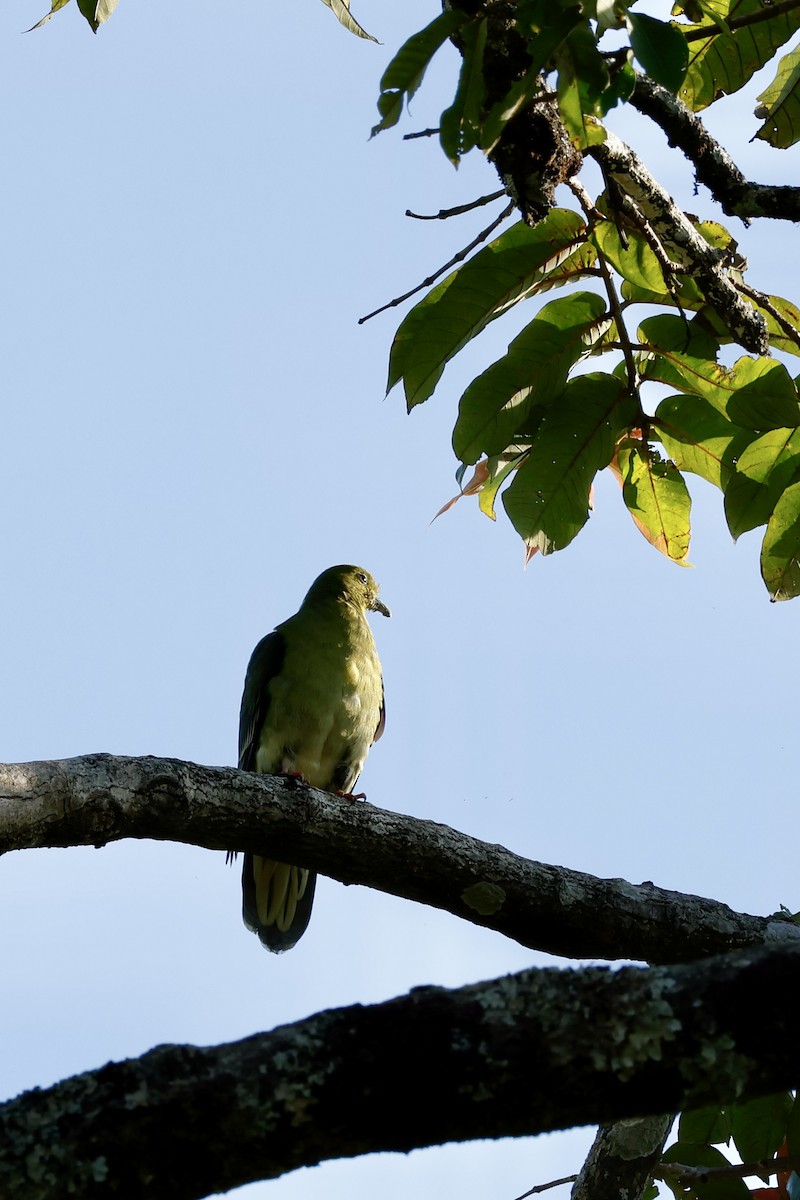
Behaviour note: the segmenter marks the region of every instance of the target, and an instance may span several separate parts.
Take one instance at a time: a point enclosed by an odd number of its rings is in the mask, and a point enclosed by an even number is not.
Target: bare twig
[[[528,1197],[539,1194],[559,1186],[575,1182],[578,1176],[575,1174],[569,1176],[547,1182],[542,1184],[536,1185],[515,1199],[517,1200],[524,1200]]]
[[[442,220],[468,212],[492,202],[507,194],[506,188],[502,188],[493,193],[483,196],[472,202],[446,209],[440,209],[438,213],[432,214],[418,214],[407,208],[405,215],[418,220]]]
[[[482,231],[465,247],[454,255],[452,259],[408,292],[394,299],[359,319],[358,324],[362,324],[383,312],[399,305],[420,291],[430,286],[443,274],[451,268],[465,259],[470,252],[487,239],[492,232],[515,210],[513,200],[494,221]]]
[[[420,138],[431,137],[436,136],[440,133],[440,129],[438,128],[431,128],[403,135],[403,140],[412,140]]]

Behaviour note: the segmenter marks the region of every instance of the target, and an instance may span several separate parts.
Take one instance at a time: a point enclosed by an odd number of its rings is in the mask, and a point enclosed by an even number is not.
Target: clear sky
[[[378,576],[394,619],[373,621],[385,672],[388,725],[360,781],[374,804],[441,821],[543,861],[712,896],[751,913],[800,907],[785,848],[796,836],[795,770],[798,603],[770,605],[758,574],[758,534],[730,542],[718,493],[695,484],[693,571],[669,565],[633,529],[611,477],[601,478],[590,524],[568,551],[522,569],[522,546],[503,517],[493,526],[469,499],[431,525],[432,514],[455,492],[450,434],[459,393],[472,374],[500,355],[526,313],[495,323],[447,373],[433,400],[408,418],[399,392],[383,400],[387,355],[399,310],[358,327],[357,318],[426,277],[487,223],[487,210],[445,224],[409,222],[403,210],[434,211],[496,189],[494,172],[473,154],[456,174],[431,141],[402,142],[396,129],[368,142],[379,76],[399,41],[437,14],[436,0],[358,0],[356,14],[383,46],[351,38],[317,0],[248,0],[239,6],[124,1],[95,38],[72,5],[38,33],[21,34],[45,12],[47,0],[9,0],[0,10],[3,118],[0,544],[4,566],[0,602],[0,759],[17,762],[105,751],[234,764],[243,673],[254,642],[295,609],[318,571],[338,561],[357,561]],[[1,1097],[170,1042],[217,1044],[336,1005],[385,999],[422,983],[457,985],[549,960],[439,912],[323,879],[309,931],[291,954],[269,957],[241,924],[239,878],[215,852],[131,841],[106,848],[8,854],[0,863]],[[251,1200],[459,1194],[460,1200],[509,1200],[534,1184],[579,1168],[592,1131],[335,1163],[240,1191]],[[732,222],[756,287],[799,298],[790,228]],[[613,120],[692,212],[719,214],[660,136],[624,115]],[[796,157],[759,144],[744,147],[741,164],[752,179],[799,183]],[[401,132],[436,124],[455,52],[446,51]],[[753,89],[708,123],[729,140],[750,135]]]

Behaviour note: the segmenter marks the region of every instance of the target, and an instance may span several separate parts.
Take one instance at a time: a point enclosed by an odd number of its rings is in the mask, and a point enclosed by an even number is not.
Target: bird
[[[367,613],[378,612],[389,618],[392,612],[379,598],[379,586],[369,571],[354,565],[338,565],[325,570],[312,584],[298,611],[262,639],[254,649],[246,672],[239,722],[239,769],[260,773],[296,775],[317,788],[345,795],[352,794],[371,745],[381,737],[386,723],[382,671]],[[243,921],[269,951],[280,953],[293,947],[308,927],[316,880],[315,871],[245,852],[242,873]]]

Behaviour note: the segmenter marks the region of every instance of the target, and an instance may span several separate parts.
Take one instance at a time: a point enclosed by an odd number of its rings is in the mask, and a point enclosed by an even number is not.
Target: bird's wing
[[[263,637],[253,652],[247,670],[240,712],[239,735],[239,769],[255,772],[260,732],[266,718],[269,705],[269,682],[281,672],[286,650],[284,638],[279,632],[275,631]]]
[[[386,722],[385,701],[385,690],[383,680],[381,677],[381,702],[378,723],[373,740],[373,744],[381,737],[384,731]]]

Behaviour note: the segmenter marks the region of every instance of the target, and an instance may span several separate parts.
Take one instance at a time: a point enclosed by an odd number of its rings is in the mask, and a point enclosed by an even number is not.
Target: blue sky
[[[798,605],[770,605],[758,575],[758,535],[730,543],[717,494],[695,485],[693,570],[676,569],[647,547],[622,509],[613,479],[600,479],[593,518],[571,549],[522,571],[522,546],[504,518],[492,526],[468,499],[431,525],[432,514],[455,492],[450,434],[459,394],[469,377],[501,353],[526,313],[495,323],[447,374],[432,401],[408,417],[398,392],[383,400],[388,349],[399,311],[358,326],[357,318],[426,277],[487,223],[487,210],[445,224],[409,222],[403,210],[434,211],[496,189],[494,173],[474,155],[455,173],[431,141],[402,142],[397,130],[369,142],[378,80],[394,47],[439,11],[434,2],[361,0],[355,14],[384,43],[378,47],[347,35],[318,0],[252,0],[240,6],[122,3],[95,38],[71,6],[38,32],[22,36],[47,5],[13,0],[2,8],[3,187],[0,532],[6,585],[0,590],[1,758],[22,761],[104,751],[233,764],[243,672],[255,641],[295,609],[318,571],[341,560],[365,564],[380,580],[394,619],[373,622],[385,672],[388,726],[360,781],[374,804],[435,819],[544,861],[708,895],[754,913],[799,906],[780,848],[793,837]],[[308,934],[290,955],[269,957],[241,924],[238,873],[225,868],[223,855],[181,846],[127,842],[104,849],[11,853],[0,864],[3,1097],[168,1042],[220,1043],[339,1004],[382,1000],[422,983],[460,984],[549,960],[436,911],[323,879]],[[507,1198],[579,1167],[591,1131],[332,1164],[240,1191],[249,1198],[440,1195]],[[786,228],[733,224],[756,286],[798,299]],[[689,210],[720,215],[658,136],[624,113],[611,123],[635,144]],[[742,165],[752,179],[797,183],[797,158],[759,144],[743,147]],[[456,53],[445,51],[402,131],[435,124]],[[749,124],[754,89],[708,123],[730,142]]]

